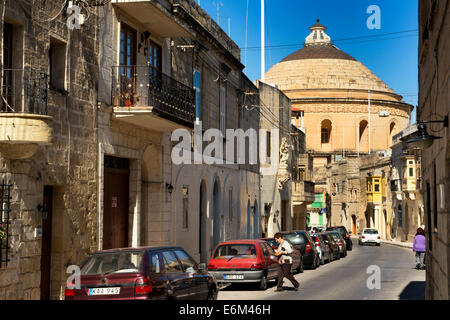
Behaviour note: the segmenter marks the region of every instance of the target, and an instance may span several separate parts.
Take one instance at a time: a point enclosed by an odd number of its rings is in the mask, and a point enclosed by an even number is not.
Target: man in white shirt
[[[281,233],[276,233],[274,236],[275,240],[280,244],[275,252],[275,256],[279,257],[279,261],[278,278],[277,289],[274,291],[282,291],[284,290],[282,286],[283,282],[283,278],[285,277],[290,280],[294,287],[294,291],[298,291],[299,284],[292,274],[291,270],[292,266],[292,259],[291,255],[294,250],[289,242],[285,241]]]

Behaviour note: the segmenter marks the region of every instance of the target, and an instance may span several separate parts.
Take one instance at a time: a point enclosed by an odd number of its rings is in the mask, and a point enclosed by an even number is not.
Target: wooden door
[[[52,219],[53,197],[53,188],[50,186],[44,186],[44,194],[43,205],[44,209],[47,213],[47,217],[42,220],[42,233],[41,270],[41,287],[40,285],[41,292],[40,296],[41,300],[50,300],[50,287],[51,257],[51,250],[52,228]]]
[[[103,229],[103,249],[107,249],[128,247],[128,231],[129,225],[128,221],[129,217],[129,172],[127,159],[123,159],[110,157],[113,158],[112,162],[121,162],[113,160],[116,159],[123,160],[122,167],[115,165],[109,168],[105,159],[104,178],[104,196]]]

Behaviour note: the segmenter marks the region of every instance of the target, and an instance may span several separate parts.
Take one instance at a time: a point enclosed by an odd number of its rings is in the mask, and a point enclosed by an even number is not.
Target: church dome
[[[318,22],[310,28],[311,34],[305,39],[304,48],[301,49],[289,55],[279,63],[274,65],[265,75],[265,82],[275,84],[282,90],[315,89],[348,89],[380,91],[390,93],[394,93],[394,91],[364,65],[348,54],[342,51],[333,44],[331,38],[325,33],[326,27]],[[395,100],[399,100],[402,98],[397,96]]]

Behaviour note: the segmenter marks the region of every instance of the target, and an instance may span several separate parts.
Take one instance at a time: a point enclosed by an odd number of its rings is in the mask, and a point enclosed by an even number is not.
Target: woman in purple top
[[[413,251],[415,252],[416,260],[416,269],[425,269],[424,260],[425,253],[426,249],[426,239],[424,235],[424,231],[422,228],[418,228],[416,234],[414,238],[413,247]]]

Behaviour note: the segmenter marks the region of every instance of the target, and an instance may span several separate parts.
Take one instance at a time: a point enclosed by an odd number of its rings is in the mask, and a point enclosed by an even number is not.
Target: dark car
[[[304,267],[306,266],[312,268],[310,269],[315,269],[320,266],[320,260],[319,253],[315,245],[315,243],[308,232],[304,230],[297,231],[287,232],[282,232],[283,236],[289,240],[300,252],[302,256],[302,266]]]
[[[322,239],[328,246],[330,250],[331,254],[331,261],[340,259],[340,251],[339,246],[329,234],[325,233],[319,233],[319,235]]]
[[[139,300],[148,299],[186,299],[191,300],[206,299],[215,300],[219,291],[214,277],[205,270],[207,266],[200,266],[180,247],[148,247],[144,248],[128,248],[105,250],[90,255],[82,265],[80,282],[81,288],[77,289],[65,289],[65,300],[122,300],[135,299]]]
[[[328,231],[327,234],[329,234],[338,245],[340,250],[340,256],[341,258],[347,256],[347,248],[346,243],[342,236],[340,232],[336,231]]]
[[[319,252],[320,258],[320,264],[322,265],[326,262],[328,263],[332,261],[332,253],[328,245],[322,239],[319,235],[319,234],[316,233],[311,235],[312,240],[315,242],[316,247]]]
[[[285,240],[291,244],[294,249],[294,251],[291,255],[293,259],[293,263],[292,267],[293,271],[298,272],[296,273],[301,273],[303,272],[302,261],[302,257],[301,252],[287,239],[283,239]],[[262,240],[266,241],[273,250],[277,249],[279,245],[277,241],[273,238],[262,238]]]
[[[278,260],[274,255],[273,249],[268,245],[266,241],[259,239],[251,240],[233,240],[224,242],[217,245],[209,262],[208,267],[209,272],[214,275],[218,283],[254,283],[258,285],[259,289],[264,290],[267,288],[267,281],[277,279],[278,275]]]
[[[346,243],[347,250],[351,251],[353,246],[353,244],[349,233],[345,227],[346,226],[336,226],[334,227],[329,227],[325,230],[328,231],[339,231]]]

